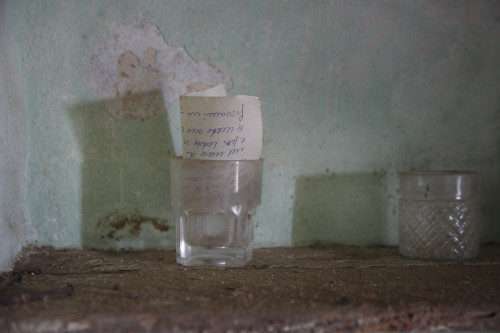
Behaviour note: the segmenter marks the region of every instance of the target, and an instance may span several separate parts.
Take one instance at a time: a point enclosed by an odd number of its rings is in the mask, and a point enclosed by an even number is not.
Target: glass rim
[[[226,160],[206,159],[184,159],[183,156],[172,156],[171,155],[170,160],[175,161],[179,161],[195,163],[222,163],[227,162],[225,163],[232,162],[250,162],[248,163],[254,162],[252,163],[263,161],[265,160],[262,157],[258,159],[250,159],[230,160]]]
[[[461,200],[469,199],[475,197],[477,192],[478,173],[471,171],[411,171],[400,173],[400,190],[402,198],[418,200],[450,199]]]
[[[470,171],[448,170],[429,170],[427,171],[406,171],[400,172],[401,177],[402,176],[462,176],[477,175],[478,173],[474,171]]]

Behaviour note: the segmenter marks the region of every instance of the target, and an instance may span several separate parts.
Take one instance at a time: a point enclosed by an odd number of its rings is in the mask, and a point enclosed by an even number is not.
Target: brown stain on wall
[[[146,120],[163,112],[165,107],[160,93],[157,99],[150,91],[161,91],[161,80],[165,79],[168,77],[160,73],[158,68],[155,68],[157,50],[149,46],[144,53],[142,59],[130,50],[123,53],[118,57],[117,66],[118,79],[115,85],[116,97],[120,99],[122,103],[121,108],[116,108],[108,107],[108,111],[113,119],[118,119]]]
[[[151,218],[153,217],[144,216],[138,213],[134,213],[130,215],[116,212],[113,212],[104,217],[101,218],[97,224],[97,228],[103,229],[104,232],[100,239],[106,239],[104,238],[119,240],[126,236],[138,237],[141,231],[142,226],[149,223],[152,227],[160,232],[167,232],[170,228],[167,219]]]

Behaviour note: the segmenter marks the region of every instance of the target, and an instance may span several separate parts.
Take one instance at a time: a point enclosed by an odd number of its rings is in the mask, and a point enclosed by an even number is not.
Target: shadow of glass
[[[146,249],[173,248],[175,244],[175,236],[173,214],[170,204],[169,158],[174,154],[173,146],[161,90],[129,96],[125,99],[107,100],[78,104],[71,107],[69,113],[83,156],[80,187],[81,195],[81,228],[82,244],[84,248],[113,249]],[[152,113],[138,113],[134,116],[134,109],[146,104],[163,108]],[[120,121],[111,118],[121,106],[124,110]],[[132,101],[140,101],[135,106]],[[109,113],[113,109],[114,114]]]
[[[384,238],[386,216],[385,175],[370,173],[350,173],[352,174],[306,176],[299,177],[296,182],[293,221],[292,239],[294,246],[326,245],[332,244],[367,245],[383,244]]]

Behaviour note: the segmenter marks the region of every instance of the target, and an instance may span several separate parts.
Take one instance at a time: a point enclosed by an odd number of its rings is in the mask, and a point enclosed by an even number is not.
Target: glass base
[[[242,267],[252,259],[253,241],[253,227],[252,214],[245,209],[241,209],[241,206],[234,206],[229,208],[220,210],[204,209],[187,209],[179,208],[183,212],[177,221],[177,263],[190,266]]]
[[[182,265],[191,266],[212,266],[233,268],[236,267],[241,267],[248,263],[252,258],[252,248],[216,248],[196,247],[190,246],[186,243],[180,243],[181,249],[177,252],[177,263]]]
[[[410,200],[400,199],[399,206],[399,234],[400,240],[399,251],[404,256],[413,258],[449,260],[454,259],[467,259],[476,257],[479,251],[479,240],[477,230],[477,202],[473,200],[456,200],[452,201],[436,200]]]

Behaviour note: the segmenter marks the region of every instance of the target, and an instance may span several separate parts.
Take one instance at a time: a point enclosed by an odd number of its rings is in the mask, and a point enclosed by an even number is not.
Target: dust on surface
[[[500,246],[483,247],[478,259],[461,262],[437,262],[413,260],[400,257],[395,247],[366,247],[335,246],[319,248],[294,248],[260,249],[254,252],[254,259],[247,267],[232,269],[180,266],[175,264],[175,251],[118,252],[41,248],[25,251],[24,256],[13,269],[23,275],[21,282],[16,282],[0,291],[0,299],[10,299],[19,295],[59,290],[70,284],[74,287],[74,294],[0,307],[0,332],[14,331],[18,327],[38,327],[42,324],[55,332],[69,331],[71,327],[85,327],[80,331],[202,331],[206,332],[235,331],[359,331],[500,330],[500,291],[497,286],[500,272]],[[36,268],[40,274],[31,274]]]

